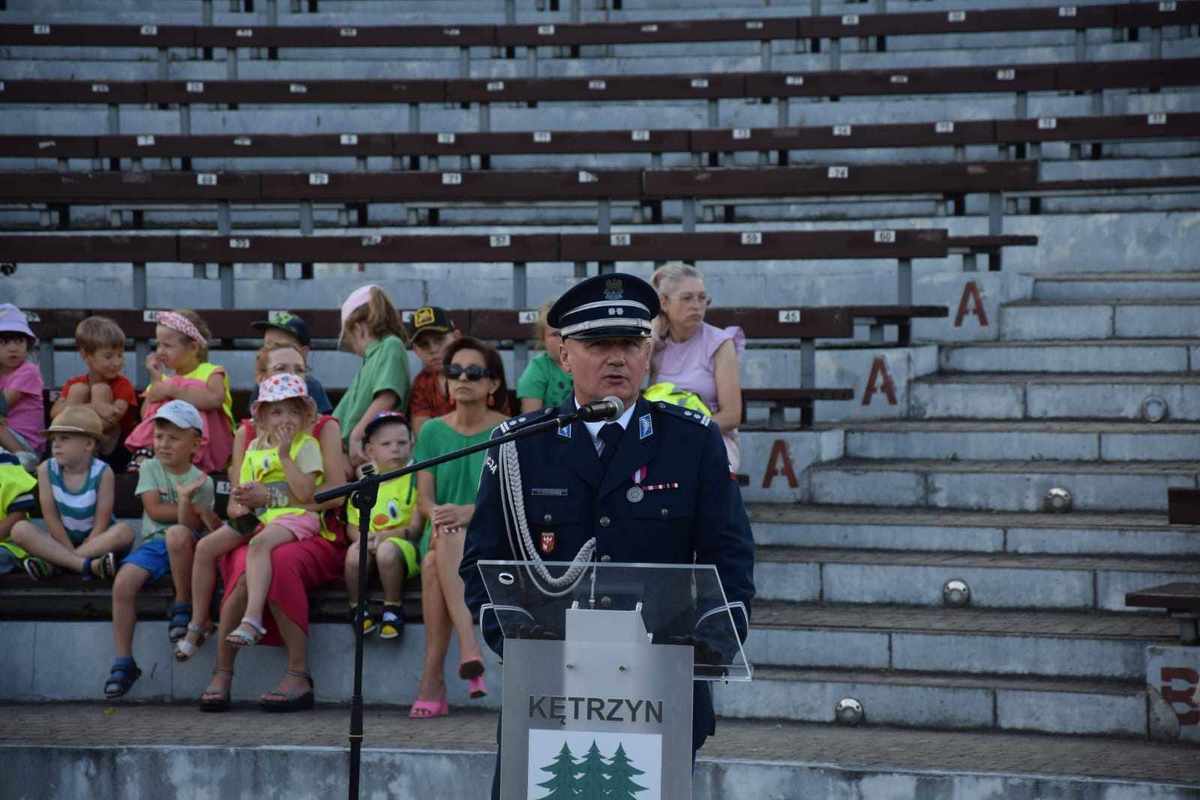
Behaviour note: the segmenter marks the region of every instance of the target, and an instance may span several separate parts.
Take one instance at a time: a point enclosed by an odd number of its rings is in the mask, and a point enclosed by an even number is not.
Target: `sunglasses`
[[[461,379],[472,382],[491,377],[490,371],[486,368],[475,365],[471,365],[464,367],[457,364],[451,364],[445,368],[445,374],[447,378],[456,380]]]

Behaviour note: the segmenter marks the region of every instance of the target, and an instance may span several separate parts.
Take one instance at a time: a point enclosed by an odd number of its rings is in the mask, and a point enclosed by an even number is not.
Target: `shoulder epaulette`
[[[545,419],[557,412],[557,407],[545,407],[536,411],[522,414],[500,423],[493,431],[492,438],[495,438],[527,425],[535,423]]]
[[[695,424],[703,426],[708,426],[711,422],[711,417],[698,411],[696,411],[664,401],[659,401],[652,404],[656,410],[664,412],[673,416],[685,419]]]

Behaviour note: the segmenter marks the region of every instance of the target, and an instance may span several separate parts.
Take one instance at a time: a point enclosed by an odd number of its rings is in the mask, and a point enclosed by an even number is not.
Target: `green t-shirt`
[[[481,450],[465,457],[437,465],[429,469],[435,480],[435,503],[463,505],[475,502],[486,450]],[[421,461],[439,456],[451,451],[486,441],[491,437],[492,429],[487,429],[471,436],[465,436],[457,432],[441,418],[435,418],[428,421],[421,427],[413,454],[413,461]],[[432,528],[432,521],[428,520],[421,541],[422,556],[428,551]]]
[[[573,386],[572,378],[546,353],[542,353],[530,361],[518,381],[516,390],[517,398],[541,399],[544,407],[554,407],[560,405],[571,393]]]
[[[340,425],[344,442],[348,443],[351,432],[379,392],[390,390],[398,396],[396,409],[401,410],[407,407],[410,382],[408,373],[407,352],[404,344],[397,336],[388,336],[369,345],[364,354],[364,360],[352,383],[333,412]]]
[[[175,506],[178,502],[177,485],[192,482],[203,474],[196,466],[190,464],[186,473],[179,475],[168,473],[161,463],[155,458],[150,458],[141,463],[138,474],[138,481],[135,492],[139,496],[147,491],[158,490],[160,502]],[[215,505],[215,489],[213,479],[209,476],[199,490],[193,494],[193,504],[212,510]],[[142,540],[147,541],[164,533],[173,523],[156,522],[148,513],[144,513],[142,520]]]

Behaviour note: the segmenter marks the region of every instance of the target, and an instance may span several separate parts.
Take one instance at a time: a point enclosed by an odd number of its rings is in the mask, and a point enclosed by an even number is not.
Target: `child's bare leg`
[[[196,543],[191,579],[191,587],[193,598],[193,623],[205,630],[211,622],[210,608],[216,580],[216,562],[221,556],[237,547],[243,540],[242,535],[226,525],[204,537]]]
[[[0,448],[11,453],[25,452],[26,448],[16,438],[9,429],[6,423],[0,420]]]
[[[73,405],[85,405],[91,403],[96,399],[93,393],[94,390],[92,386],[83,382],[72,384],[63,398],[66,403]],[[109,398],[108,402],[111,402],[111,390],[109,390]],[[110,388],[105,385],[104,387],[107,391]]]
[[[344,575],[349,605],[357,607],[359,596],[359,550],[360,542],[353,542],[347,550],[344,565]],[[370,555],[368,555],[368,572],[370,561]]]
[[[74,572],[83,573],[85,558],[77,554],[75,550],[64,546],[49,534],[28,521],[23,521],[12,527],[10,537],[13,542],[27,551],[30,555],[39,557],[52,564]]]
[[[295,535],[289,530],[276,524],[268,524],[251,539],[248,548],[246,572],[248,598],[244,618],[253,621],[261,627],[272,575],[271,553],[275,547],[295,540]]]
[[[132,642],[136,617],[136,596],[151,575],[146,570],[133,564],[126,564],[120,568],[115,578],[113,588],[113,634],[115,651],[118,658],[132,656]]]
[[[406,578],[405,560],[399,548],[392,542],[385,540],[379,544],[376,552],[377,566],[384,592],[384,603],[390,605],[401,605],[403,598],[403,585]]]
[[[130,549],[134,539],[134,531],[127,523],[117,523],[105,531],[85,542],[75,549],[76,555],[87,558],[92,558],[112,552],[117,553]]]
[[[176,603],[191,603],[192,585],[193,565],[196,551],[196,541],[192,531],[184,525],[173,525],[164,533],[168,553]]]
[[[106,383],[101,382],[91,385],[90,390],[90,402],[94,404],[107,404],[111,405],[114,401],[113,394],[110,386]],[[72,389],[76,388],[73,385]]]

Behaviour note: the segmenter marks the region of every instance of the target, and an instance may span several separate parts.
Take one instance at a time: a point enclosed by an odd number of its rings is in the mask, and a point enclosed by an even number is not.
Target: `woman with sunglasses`
[[[452,630],[458,634],[460,655],[459,677],[469,681],[469,696],[476,698],[486,695],[483,659],[470,614],[464,600],[464,586],[458,571],[462,557],[465,530],[473,515],[475,498],[486,450],[417,472],[418,508],[428,522],[421,542],[422,562],[422,607],[426,636],[426,650],[422,677],[410,716],[419,720],[449,713],[443,667]],[[450,344],[443,355],[443,370],[449,395],[456,405],[449,414],[426,421],[419,434],[412,458],[418,462],[488,440],[494,427],[506,419],[508,394],[503,366],[496,350],[474,338],[463,337]]]
[[[680,389],[695,393],[712,412],[712,419],[719,427],[725,443],[731,470],[736,472],[740,461],[740,448],[737,434],[742,412],[739,358],[745,346],[745,335],[740,327],[718,328],[703,321],[712,298],[706,293],[702,275],[695,267],[681,262],[670,262],[656,270],[650,283],[659,292],[660,312],[654,323],[654,351],[651,364],[651,383],[668,382]]]

